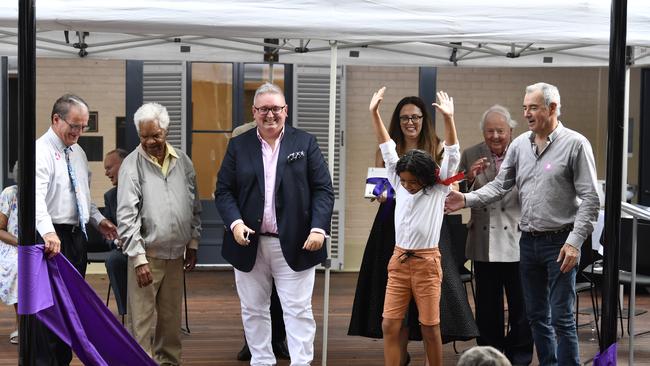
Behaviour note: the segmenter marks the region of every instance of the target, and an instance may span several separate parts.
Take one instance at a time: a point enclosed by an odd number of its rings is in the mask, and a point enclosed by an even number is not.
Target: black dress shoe
[[[279,359],[283,359],[286,360],[290,359],[290,354],[287,345],[286,341],[281,341],[279,342],[272,342],[272,346],[275,357]]]
[[[246,342],[245,342],[242,348],[237,355],[237,360],[242,361],[250,361],[252,356],[251,355],[249,348]]]

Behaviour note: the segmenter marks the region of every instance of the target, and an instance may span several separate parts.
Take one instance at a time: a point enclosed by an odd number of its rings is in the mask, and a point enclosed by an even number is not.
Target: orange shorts
[[[385,297],[383,317],[389,319],[404,319],[412,295],[414,297],[418,310],[420,324],[428,326],[438,325],[440,321],[440,311],[439,307],[441,292],[442,271],[441,266],[441,256],[438,248],[432,248],[412,250],[406,250],[396,246],[388,265],[388,280]]]

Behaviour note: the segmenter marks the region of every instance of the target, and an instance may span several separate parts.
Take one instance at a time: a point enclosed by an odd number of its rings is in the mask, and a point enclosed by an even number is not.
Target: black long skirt
[[[358,279],[348,334],[374,338],[383,338],[381,323],[387,279],[387,266],[395,245],[394,210],[394,202],[388,202],[380,205],[372,227],[364,253]],[[467,340],[477,337],[479,333],[458,271],[452,258],[451,239],[445,220],[443,220],[439,245],[441,255],[443,275],[440,304],[442,341],[446,343],[456,340]],[[406,319],[409,329],[409,340],[422,340],[416,303],[412,300],[409,306],[409,310]]]

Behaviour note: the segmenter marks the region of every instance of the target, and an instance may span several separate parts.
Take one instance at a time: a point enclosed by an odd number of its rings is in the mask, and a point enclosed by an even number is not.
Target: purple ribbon
[[[593,366],[616,366],[617,362],[617,343],[614,343],[608,347],[605,351],[601,353],[599,352],[594,358],[593,362]]]
[[[148,365],[155,366],[156,364],[129,334],[93,290],[64,256],[60,254],[47,261],[44,255],[43,245],[18,246],[18,314],[33,314],[64,342],[69,345],[84,365]]]
[[[372,178],[367,178],[366,183],[369,184],[375,184],[375,186],[372,193],[377,197],[379,197],[385,189],[387,192],[387,200],[393,200],[394,198],[395,192],[393,188],[387,178],[371,177]]]
[[[366,183],[369,184],[375,184],[372,194],[378,197],[382,194],[384,190],[387,192],[387,199],[380,214],[379,219],[383,222],[385,222],[389,216],[393,207],[395,195],[395,192],[393,188],[387,178],[371,177],[372,178],[367,178]]]

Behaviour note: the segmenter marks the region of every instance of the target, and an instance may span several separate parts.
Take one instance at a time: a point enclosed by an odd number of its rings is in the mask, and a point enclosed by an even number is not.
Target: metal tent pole
[[[621,187],[622,183],[620,176],[622,169],[623,126],[625,87],[625,60],[627,0],[613,0],[611,10],[609,71],[608,106],[608,126],[606,192],[605,219],[605,232],[603,297],[602,336],[600,342],[600,352],[604,351],[612,344],[616,342],[618,289],[619,276],[618,272],[619,256],[621,197]]]
[[[35,74],[36,65],[35,56],[36,42],[35,19],[35,6],[33,0],[19,0],[18,29],[18,85],[19,93],[18,100],[19,104],[18,111],[19,120],[18,129],[20,146],[18,155],[19,163],[19,191],[18,195],[19,229],[19,242],[21,246],[34,244],[36,240],[35,219],[35,98],[36,91]],[[34,365],[36,351],[34,325],[35,319],[33,315],[20,315],[19,344],[19,365]],[[22,271],[30,271],[23,268]]]
[[[328,142],[328,162],[330,174],[333,180],[334,176],[335,140],[336,106],[337,65],[337,42],[334,41],[329,43],[331,47],[330,68],[330,81],[329,104],[329,119]],[[322,365],[327,366],[328,336],[328,322],[329,300],[330,275],[331,259],[331,241],[327,246],[327,257],[325,267],[324,292],[323,325],[323,334]]]

